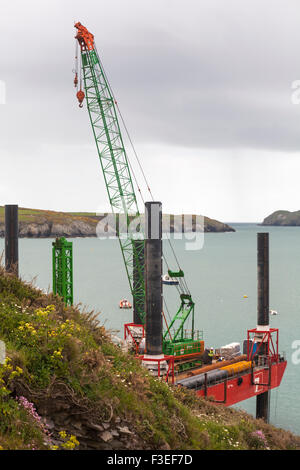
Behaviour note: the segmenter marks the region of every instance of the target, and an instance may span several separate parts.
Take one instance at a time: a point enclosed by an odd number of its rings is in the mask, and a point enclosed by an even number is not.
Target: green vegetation
[[[300,449],[300,438],[256,420],[246,414],[197,398],[192,392],[166,384],[150,375],[132,355],[122,352],[120,348],[112,343],[109,333],[98,322],[94,312],[82,312],[76,307],[65,307],[61,299],[52,295],[47,295],[7,273],[0,269],[0,339],[6,342],[7,360],[0,367],[0,449],[80,449],[85,441],[85,448],[91,448],[88,426],[84,433],[80,421],[100,428],[104,421],[113,427],[116,422],[126,423],[129,429],[128,438],[131,448],[149,449]],[[78,432],[69,429],[68,417],[74,417]],[[54,423],[50,433],[42,418],[52,419]],[[96,443],[103,442],[98,436]]]
[[[18,211],[19,222],[30,223],[35,223],[39,224],[47,222],[56,223],[61,223],[63,224],[70,223],[75,220],[80,220],[86,222],[90,224],[94,221],[95,225],[99,219],[95,213],[77,213],[59,212],[55,211],[34,209],[22,208],[20,207]],[[5,210],[3,206],[0,206],[0,223],[4,223],[5,217]]]

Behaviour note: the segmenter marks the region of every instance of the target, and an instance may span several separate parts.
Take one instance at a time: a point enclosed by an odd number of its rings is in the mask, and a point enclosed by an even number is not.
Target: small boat
[[[270,310],[270,315],[276,315],[279,313],[275,310]]]
[[[168,285],[178,285],[179,283],[179,281],[171,277],[167,274],[165,274],[162,278],[162,283]]]
[[[122,309],[131,309],[132,307],[131,303],[126,299],[122,299],[119,304],[119,308]]]

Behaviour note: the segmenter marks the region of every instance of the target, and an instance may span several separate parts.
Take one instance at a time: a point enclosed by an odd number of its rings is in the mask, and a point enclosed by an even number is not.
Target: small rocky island
[[[285,210],[278,210],[273,213],[264,219],[261,225],[268,226],[300,226],[300,211],[296,211],[292,212]]]
[[[19,208],[19,237],[24,238],[44,238],[67,237],[95,237],[100,234],[104,233],[108,236],[116,234],[110,222],[112,214],[99,215],[87,212],[77,213],[49,211],[35,209]],[[204,232],[234,232],[235,229],[226,224],[207,217],[193,216],[185,216],[189,221],[187,231],[203,230],[204,223]],[[177,233],[181,231],[182,225],[182,215],[171,215],[163,214],[163,233],[172,232]],[[0,237],[4,237],[5,232],[4,207],[0,207]]]

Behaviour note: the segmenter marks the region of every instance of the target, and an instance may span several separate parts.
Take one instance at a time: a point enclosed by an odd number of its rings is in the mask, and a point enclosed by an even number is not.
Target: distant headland
[[[291,212],[286,210],[279,210],[274,212],[270,215],[264,219],[261,225],[268,226],[300,226],[300,210],[298,211]]]
[[[107,234],[113,233],[113,229],[107,222],[106,217],[111,214],[99,215],[89,212],[62,212],[25,208],[19,208],[19,237],[24,238],[45,238],[68,237],[97,237],[96,227],[103,224],[104,229]],[[198,218],[204,222],[204,232],[233,232],[236,230],[229,225],[207,217],[194,216],[191,232],[199,228],[199,222]],[[163,233],[172,232],[177,233],[181,232],[182,224],[182,215],[171,215],[163,214]],[[0,205],[0,237],[4,237],[5,232],[4,217],[4,207]]]

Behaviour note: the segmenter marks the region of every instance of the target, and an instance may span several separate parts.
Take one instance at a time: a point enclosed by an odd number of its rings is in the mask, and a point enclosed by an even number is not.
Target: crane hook
[[[82,103],[85,97],[85,96],[84,92],[80,89],[77,93],[76,95],[79,102],[79,107],[82,108],[83,106],[83,104]]]

